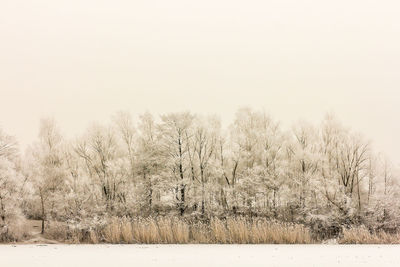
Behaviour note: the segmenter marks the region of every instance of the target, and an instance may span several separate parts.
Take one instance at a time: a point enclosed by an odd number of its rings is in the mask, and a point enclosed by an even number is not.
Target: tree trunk
[[[205,213],[205,196],[204,181],[202,184],[202,207],[201,205],[202,215],[206,214]]]
[[[2,200],[4,199],[1,197],[0,196],[0,200],[1,214],[1,218],[3,223],[5,220],[5,208]]]
[[[277,218],[277,214],[276,203],[276,189],[273,189],[273,209],[274,217]]]
[[[41,202],[41,212],[42,210],[41,218],[42,222],[41,223],[41,234],[44,234],[45,226],[45,214],[44,203],[44,199],[42,194],[40,194]]]
[[[206,214],[205,213],[205,184],[204,175],[204,171],[202,166],[200,166],[200,170],[202,187],[202,200],[201,205],[202,215]]]
[[[185,189],[183,184],[181,184],[181,196],[180,211],[180,215],[183,216],[185,208],[184,206],[185,200]]]
[[[183,183],[184,178],[183,167],[182,159],[183,155],[182,147],[181,136],[179,135],[178,143],[179,153],[179,171],[181,180],[182,180],[180,192],[181,196],[180,201],[180,213],[181,217],[184,213],[185,207],[185,186]]]
[[[358,202],[358,210],[360,214],[361,212],[361,200],[360,187],[359,183],[360,183],[359,175],[357,173],[357,186]]]

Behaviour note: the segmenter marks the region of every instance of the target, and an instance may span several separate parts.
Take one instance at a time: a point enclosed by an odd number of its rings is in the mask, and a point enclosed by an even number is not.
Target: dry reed
[[[173,218],[149,218],[145,219],[141,218],[130,220],[123,218],[112,218],[109,222],[103,229],[90,231],[88,235],[75,237],[74,240],[78,240],[85,243],[97,243],[101,242],[117,244],[121,243],[128,244],[136,243],[141,244],[186,244],[190,243],[199,244],[265,244],[269,243],[278,244],[306,244],[314,242],[308,229],[302,225],[278,223],[262,219],[255,221],[251,221],[244,218],[233,218],[222,220],[215,218],[208,222],[189,222],[183,219]]]
[[[166,217],[150,218],[138,218],[132,219],[115,217],[108,220],[106,224],[85,230],[71,229],[64,223],[51,222],[45,233],[44,238],[70,243],[87,243],[96,244],[101,243],[124,244],[245,244],[308,244],[317,242],[312,236],[308,228],[300,224],[284,223],[257,218],[252,220],[242,217],[222,219],[214,218],[206,222],[202,221],[189,221],[183,218]],[[383,231],[370,231],[363,226],[345,229],[337,243],[344,244],[400,244],[400,233],[387,233]],[[13,227],[9,229],[8,236],[3,235],[0,241],[7,242],[21,240],[27,238],[26,234],[12,237],[13,232],[23,233],[28,232],[17,225]]]
[[[395,233],[391,234],[383,231],[369,231],[365,226],[362,226],[349,229],[344,229],[342,238],[339,239],[339,243],[344,244],[400,244],[400,233]]]

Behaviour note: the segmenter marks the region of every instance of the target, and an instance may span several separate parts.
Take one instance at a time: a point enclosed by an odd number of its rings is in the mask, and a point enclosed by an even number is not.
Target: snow
[[[1,266],[27,266],[31,267],[40,266],[71,266],[75,267],[82,266],[180,266],[190,267],[203,266],[209,267],[214,266],[294,266],[298,267],[305,266],[309,267],[314,266],[395,266],[400,262],[400,245],[0,245]]]

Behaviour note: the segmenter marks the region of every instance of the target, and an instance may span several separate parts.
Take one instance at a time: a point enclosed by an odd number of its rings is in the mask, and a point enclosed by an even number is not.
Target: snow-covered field
[[[272,245],[0,245],[0,252],[1,266],[27,266],[31,267],[40,266],[70,266],[74,267],[83,266],[175,266],[183,266],[187,267],[204,266],[208,267],[215,266],[294,266],[298,267],[303,266],[390,266],[400,266],[400,246],[394,245]]]

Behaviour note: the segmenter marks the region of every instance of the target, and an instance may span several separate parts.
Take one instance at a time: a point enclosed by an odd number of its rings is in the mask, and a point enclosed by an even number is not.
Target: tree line
[[[109,124],[94,123],[78,138],[66,139],[61,133],[54,119],[41,119],[38,138],[22,155],[14,138],[0,131],[0,225],[4,232],[9,224],[21,221],[25,218],[41,219],[43,233],[46,221],[62,221],[74,226],[83,228],[92,226],[109,216],[130,217],[165,216],[169,215],[203,219],[213,217],[225,218],[231,216],[265,217],[280,221],[303,223],[324,234],[335,233],[340,227],[362,224],[375,229],[396,230],[399,222],[399,187],[396,170],[387,159],[373,151],[371,144],[360,135],[345,127],[332,116],[328,114],[318,126],[302,121],[285,130],[279,123],[265,113],[246,108],[237,110],[234,121],[227,127],[222,127],[219,117],[195,115],[189,112],[169,113],[156,118],[149,113],[141,114],[135,122],[130,113],[122,112],[115,114]]]

